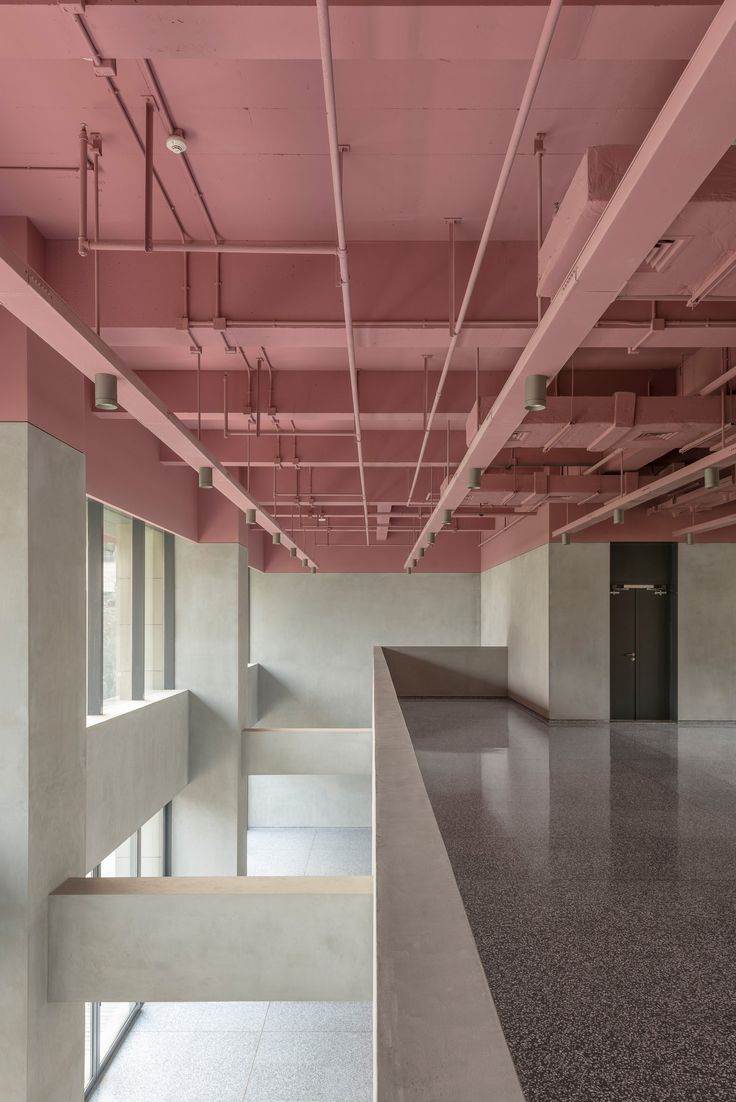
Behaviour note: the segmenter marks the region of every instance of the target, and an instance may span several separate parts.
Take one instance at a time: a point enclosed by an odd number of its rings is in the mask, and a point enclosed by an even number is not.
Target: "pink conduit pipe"
[[[102,240],[96,241],[86,240],[85,245],[89,252],[118,251],[132,252],[137,251],[202,253],[225,253],[331,255],[336,255],[339,251],[332,245],[327,245],[304,243],[289,243],[277,244],[234,241],[200,242],[151,241],[150,249],[146,250],[144,240]]]
[[[357,454],[365,524],[366,543],[370,544],[369,522],[361,432],[357,369],[350,286],[342,186],[341,155],[337,127],[337,117],[328,0],[316,0],[317,11],[331,169],[338,242],[338,255],[345,324]]]
[[[564,0],[551,0],[528,77],[520,106],[493,196],[474,262],[446,356],[428,419],[407,502],[411,503],[435,417],[443,391],[446,379],[463,327],[465,319],[483,262],[489,241],[528,117],[532,103],[550,46]]]

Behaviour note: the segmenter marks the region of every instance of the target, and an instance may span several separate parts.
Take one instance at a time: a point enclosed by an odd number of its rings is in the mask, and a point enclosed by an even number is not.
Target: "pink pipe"
[[[88,219],[87,180],[87,150],[88,142],[86,126],[82,125],[79,137],[79,220],[78,249],[80,256],[87,256]]]
[[[145,241],[114,241],[110,240],[90,241],[85,240],[85,246],[90,251],[118,251],[133,252],[138,251],[200,253],[225,253],[335,255],[338,250],[333,246],[302,243],[266,244],[227,241],[215,242],[176,242],[166,241],[152,242],[150,250],[145,250]]]
[[[429,416],[408,498],[410,503],[415,490],[428,441],[445,383],[481,269],[490,238],[529,114],[533,100],[564,0],[551,0],[511,135],[466,289],[446,356]]]
[[[347,344],[348,360],[358,462],[365,523],[366,543],[370,543],[367,496],[362,444],[354,331],[353,324],[342,186],[341,155],[337,127],[337,115],[328,0],[317,0],[317,11],[331,170],[338,242],[338,254]]]

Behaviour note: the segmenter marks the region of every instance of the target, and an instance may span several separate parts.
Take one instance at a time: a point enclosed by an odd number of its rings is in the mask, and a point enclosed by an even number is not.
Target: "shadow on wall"
[[[459,646],[451,647],[422,647],[382,648],[398,697],[505,697],[508,691],[507,672],[507,648]]]

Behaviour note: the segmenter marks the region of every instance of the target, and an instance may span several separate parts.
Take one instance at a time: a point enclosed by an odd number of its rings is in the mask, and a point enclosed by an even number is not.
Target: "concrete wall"
[[[736,551],[736,544],[712,544],[680,545],[678,559],[678,716],[681,721],[736,721]]]
[[[234,875],[246,872],[246,789],[242,775],[242,729],[246,724],[249,616],[247,551],[238,544],[197,544],[178,538],[176,544],[175,658],[177,687],[190,689],[190,715],[189,784],[174,801],[172,827],[173,875]]]
[[[549,719],[561,719],[607,721],[610,713],[610,544],[574,543],[566,547],[556,543],[549,546]]]
[[[372,820],[372,780],[369,775],[341,774],[282,775],[256,775],[248,778],[248,826],[253,827],[308,827],[353,829],[370,827]]]
[[[49,899],[49,996],[52,1000],[99,1001],[300,1000],[369,1000],[372,994],[373,890],[372,877],[121,878],[71,881]]]
[[[84,875],[85,847],[85,533],[84,458],[80,453],[27,423],[0,424],[0,735],[0,1098],[5,1102],[70,1102],[83,1096],[83,1005],[52,1006],[47,1000],[47,895],[68,877]]]
[[[507,648],[503,647],[426,647],[384,648],[384,654],[398,695],[412,697],[505,697],[508,691]]]
[[[127,702],[127,706],[115,714],[87,717],[87,782],[86,867],[89,871],[167,803],[186,785],[188,777],[189,702],[187,691],[173,691],[144,702]]]
[[[244,769],[247,775],[350,774],[370,775],[372,771],[372,729],[271,729],[257,728],[243,732]]]
[[[427,645],[476,646],[479,642],[479,578],[477,574],[324,574],[312,575],[251,573],[251,658],[259,664],[259,704],[262,723],[272,727],[321,726],[368,726],[371,722],[372,649],[374,645],[401,646]]]
[[[545,545],[483,572],[481,576],[481,645],[508,647],[508,688],[509,696],[544,716],[548,717],[550,702],[549,669],[549,611],[550,597],[549,574],[549,546]]]

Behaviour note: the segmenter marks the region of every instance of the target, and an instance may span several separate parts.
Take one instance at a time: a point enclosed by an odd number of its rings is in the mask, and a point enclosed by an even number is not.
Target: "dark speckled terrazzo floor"
[[[674,724],[549,727],[522,709],[505,701],[403,700],[402,706],[527,1102],[736,1102],[736,727],[678,727]]]

